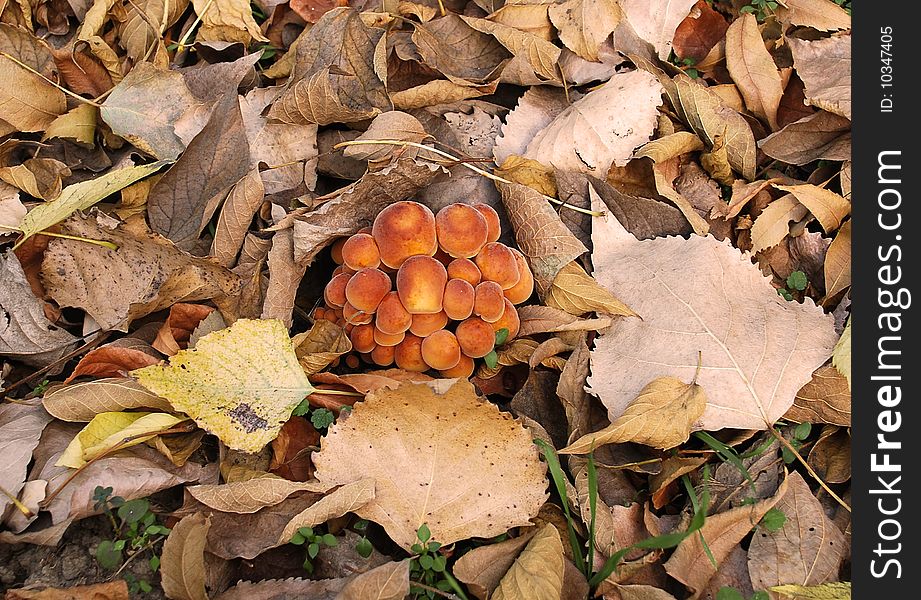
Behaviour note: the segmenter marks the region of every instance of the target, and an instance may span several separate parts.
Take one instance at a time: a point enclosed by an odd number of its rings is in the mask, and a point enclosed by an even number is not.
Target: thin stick
[[[118,246],[111,242],[86,238],[64,234],[45,231],[38,231],[32,235],[41,235],[84,242],[102,246],[112,250],[118,250]],[[0,224],[0,228],[6,229],[12,231],[17,231],[21,232],[24,231],[20,228],[12,226]],[[14,251],[17,248],[29,238],[27,237],[19,241],[13,248]]]
[[[357,397],[363,397],[366,395],[359,392],[343,390],[327,389],[319,389],[319,388],[307,396],[314,394],[323,394],[344,396]]]
[[[4,488],[0,485],[0,493],[7,497],[20,512],[27,518],[31,518],[35,516],[35,514],[19,500]]]
[[[162,535],[150,541],[144,546],[128,557],[117,571],[110,577],[110,581],[117,579],[120,574],[136,557],[141,555],[148,550],[152,549],[154,545],[166,539],[166,536]]]
[[[101,105],[93,101],[83,97],[63,87],[46,77],[46,76],[27,65],[8,53],[0,51],[0,56],[6,58],[27,71],[39,77],[49,84],[56,88],[62,92],[83,103],[99,108]]]
[[[186,43],[189,39],[197,26],[201,22],[202,18],[207,12],[213,4],[214,0],[208,0],[201,13],[196,15],[196,18],[190,27],[177,44],[177,52],[182,52],[185,48]]]
[[[785,448],[791,452],[804,467],[811,476],[820,486],[826,492],[844,508],[851,513],[851,507],[833,491],[828,486],[801,455],[796,448],[772,426],[768,429],[772,434]]]
[[[438,149],[414,142],[384,139],[382,140],[354,140],[341,142],[333,146],[334,149],[357,145],[384,145],[409,146],[435,153],[467,168],[482,176],[495,181],[507,184],[516,183],[468,163],[460,158]],[[537,192],[545,199],[560,206],[585,214],[598,217],[605,216],[605,213],[588,210],[572,205],[552,197]]]

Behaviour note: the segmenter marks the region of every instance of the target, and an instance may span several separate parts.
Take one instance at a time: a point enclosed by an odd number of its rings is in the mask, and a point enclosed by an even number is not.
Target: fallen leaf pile
[[[566,0],[36,0],[0,3],[0,455],[0,574],[8,598],[129,598],[144,593],[179,600],[279,598],[381,599],[644,600],[850,597],[851,195],[850,1]],[[68,557],[48,564],[40,551]]]

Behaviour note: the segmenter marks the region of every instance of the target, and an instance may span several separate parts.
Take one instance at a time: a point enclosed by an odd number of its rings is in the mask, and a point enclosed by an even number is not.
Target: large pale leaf
[[[547,498],[545,472],[529,433],[506,414],[476,396],[473,385],[461,379],[444,394],[437,394],[425,384],[405,383],[395,390],[383,389],[369,394],[364,402],[357,403],[348,420],[337,422],[322,440],[320,452],[314,455],[318,481],[330,485],[341,485],[369,478],[375,480],[375,498],[355,512],[382,525],[395,542],[407,549],[416,541],[416,531],[424,522],[431,530],[433,539],[445,544],[472,537],[490,537],[527,523]]]
[[[55,465],[73,468],[78,468],[98,456],[114,448],[125,448],[142,443],[153,437],[158,433],[168,429],[186,419],[165,413],[127,412],[105,412],[95,416],[70,443]]]
[[[754,13],[741,14],[729,27],[726,33],[726,65],[729,72],[750,111],[767,121],[773,130],[777,128],[777,112],[783,93],[781,78],[773,59],[766,48]]]
[[[558,169],[591,173],[603,177],[612,164],[623,166],[629,161],[635,149],[649,140],[656,126],[657,109],[661,102],[662,86],[654,75],[641,69],[613,75],[608,82],[576,101],[533,137],[522,155]]]
[[[805,85],[806,103],[850,119],[851,115],[851,37],[849,33],[813,41],[803,40],[795,38],[786,38],[792,52],[795,69]]]
[[[808,298],[803,304],[784,301],[746,254],[709,236],[672,237],[638,241],[612,217],[596,219],[593,233],[595,277],[643,318],[623,320],[596,341],[588,385],[607,407],[612,422],[624,412],[631,401],[652,378],[670,376],[689,382],[695,374],[699,354],[701,363],[698,382],[707,396],[707,407],[694,428],[709,430],[725,428],[764,429],[786,413],[799,389],[810,380],[813,371],[827,360],[837,339],[831,315],[826,315]]]
[[[620,0],[620,5],[625,17],[639,37],[652,44],[662,60],[667,59],[672,47],[674,34],[679,25],[688,15],[696,0],[665,0],[661,2],[650,2],[646,0]]]
[[[507,116],[495,143],[493,154],[497,164],[502,164],[512,155],[522,155],[533,138],[570,105],[565,94],[560,90],[547,86],[530,87],[520,98],[516,106]]]
[[[563,582],[564,562],[563,546],[558,529],[552,524],[547,523],[530,540],[509,570],[502,579],[492,596],[493,600],[558,600],[561,596]]]
[[[622,17],[622,11],[615,0],[568,0],[564,2],[551,5],[548,12],[550,19],[559,32],[560,39],[566,47],[585,60],[595,62],[599,61],[599,50],[608,37],[616,28]]]
[[[151,366],[132,372],[143,386],[169,400],[175,409],[186,413],[203,428],[216,435],[229,447],[247,452],[257,452],[276,437],[293,410],[313,389],[299,364],[286,329],[280,321],[240,319],[228,328],[202,336],[192,350],[184,350],[171,357],[169,366]]]
[[[761,589],[784,584],[813,585],[835,581],[846,549],[845,537],[838,528],[825,514],[822,505],[798,472],[792,472],[788,478],[787,490],[775,507],[786,515],[783,527],[774,531],[763,531],[753,537],[749,551],[748,566],[754,588]]]
[[[24,217],[20,225],[23,235],[23,241],[32,235],[64,220],[78,210],[86,210],[98,202],[139,180],[158,171],[167,162],[157,162],[151,164],[125,168],[111,171],[101,176],[67,186],[54,200],[37,206]]]
[[[780,0],[779,5],[774,11],[780,21],[786,24],[811,27],[821,31],[831,31],[851,28],[851,17],[844,8],[830,0]]]

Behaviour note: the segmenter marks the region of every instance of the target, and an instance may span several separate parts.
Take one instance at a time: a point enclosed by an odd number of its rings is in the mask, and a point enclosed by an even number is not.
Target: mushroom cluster
[[[515,305],[526,301],[533,293],[534,279],[524,255],[498,241],[501,233],[498,214],[490,205],[453,203],[435,213],[418,202],[403,201],[392,204],[379,213],[372,226],[335,242],[332,248],[332,258],[338,265],[324,291],[325,306],[316,309],[320,317],[342,324],[348,332],[354,349],[368,361],[379,366],[395,365],[408,371],[438,370],[444,377],[468,377],[474,372],[474,360],[488,355],[494,349],[497,331],[507,330],[507,341],[517,336],[520,323]]]

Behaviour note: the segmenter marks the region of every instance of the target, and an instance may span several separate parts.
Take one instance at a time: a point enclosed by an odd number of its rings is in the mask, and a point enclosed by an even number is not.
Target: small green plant
[[[793,430],[793,439],[790,440],[790,445],[798,451],[802,446],[804,442],[809,436],[811,432],[811,423],[805,422],[795,426]],[[796,460],[795,454],[788,448],[784,446],[782,449],[782,458],[786,464],[790,464]]]
[[[833,0],[836,4],[843,8],[847,12],[848,16],[852,14],[852,10],[851,5],[852,4],[851,0]]]
[[[778,3],[772,0],[751,0],[751,5],[744,6],[740,9],[740,13],[751,13],[755,15],[758,22],[763,22],[768,16],[772,15],[774,10],[778,7]]]
[[[36,396],[43,396],[50,384],[50,380],[45,379],[35,386],[32,393]]]
[[[452,576],[447,567],[447,557],[440,552],[441,544],[431,539],[431,532],[426,524],[422,524],[417,531],[417,542],[411,546],[411,551],[414,555],[410,563],[410,596],[415,599],[427,598],[433,600],[437,596],[437,591],[448,592],[453,592],[463,600],[468,600],[456,579]]]
[[[366,536],[366,532],[368,525],[368,520],[361,519],[353,525],[353,529],[362,534],[361,539],[356,544],[356,552],[363,558],[369,558],[374,549],[373,546]]]
[[[759,525],[769,532],[775,532],[782,528],[786,521],[786,516],[784,512],[776,508],[770,508],[764,515],[759,523]]]
[[[153,574],[160,568],[160,558],[158,548],[169,533],[170,529],[158,523],[155,515],[150,509],[150,502],[145,499],[136,499],[128,501],[119,496],[112,496],[113,488],[98,486],[93,490],[94,510],[100,510],[109,518],[115,537],[111,540],[102,540],[96,550],[96,560],[101,567],[110,570],[117,570],[116,575],[130,562],[137,557],[149,552],[148,566]],[[125,580],[133,593],[152,591],[152,585],[145,579],[138,579],[132,575],[126,575]]]
[[[484,362],[490,369],[494,369],[498,364],[498,355],[495,349],[505,344],[508,338],[510,331],[506,328],[502,328],[496,331],[495,338],[494,349],[484,357]]]
[[[334,535],[327,533],[323,534],[315,531],[310,527],[301,527],[295,533],[288,542],[299,546],[306,545],[306,552],[303,564],[304,570],[312,574],[314,570],[313,560],[316,558],[322,546],[333,547],[337,546],[338,542]]]
[[[786,279],[786,288],[778,289],[778,294],[790,301],[794,300],[793,292],[803,292],[808,285],[808,280],[805,274],[801,271],[793,271]]]
[[[746,600],[740,591],[735,588],[727,586],[724,586],[719,589],[716,596],[716,600]],[[764,591],[758,591],[753,593],[749,600],[769,600],[770,596]]]
[[[335,422],[335,414],[327,408],[311,408],[309,401],[306,397],[292,412],[292,416],[307,416],[315,428],[321,433],[325,433],[328,427]]]

